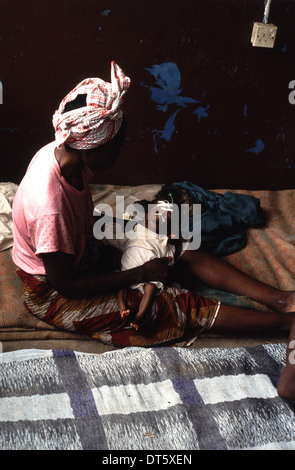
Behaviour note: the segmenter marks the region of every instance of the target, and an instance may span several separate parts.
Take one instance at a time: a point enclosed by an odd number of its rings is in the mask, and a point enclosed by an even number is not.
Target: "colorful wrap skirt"
[[[167,345],[189,340],[198,336],[211,328],[217,316],[220,304],[215,300],[208,299],[184,289],[169,287],[155,297],[151,311],[147,320],[140,329],[136,330],[130,326],[130,319],[121,317],[116,294],[110,294],[84,299],[67,299],[54,290],[45,276],[28,274],[21,270],[16,271],[22,282],[22,291],[24,303],[28,310],[35,316],[47,323],[59,329],[67,330],[85,334],[104,343],[119,347],[136,346],[145,347],[163,344]],[[127,294],[128,304],[131,311],[136,314],[143,294],[138,289],[130,289]]]

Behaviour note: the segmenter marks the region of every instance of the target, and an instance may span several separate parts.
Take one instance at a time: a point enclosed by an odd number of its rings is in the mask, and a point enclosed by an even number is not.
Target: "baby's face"
[[[165,226],[163,225],[167,231],[167,234],[168,238],[171,234],[171,224],[169,223],[171,220],[171,212],[163,211],[160,208],[156,203],[149,211],[146,217],[146,227],[147,227],[152,231],[159,233],[160,231],[160,225],[161,223],[165,224]],[[166,222],[167,219],[167,224]]]

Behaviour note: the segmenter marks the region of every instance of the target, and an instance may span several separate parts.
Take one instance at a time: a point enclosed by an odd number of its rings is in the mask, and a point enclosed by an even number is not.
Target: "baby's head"
[[[170,200],[154,199],[150,201],[145,200],[137,201],[136,205],[140,207],[140,212],[141,216],[137,213],[141,224],[142,224],[151,231],[155,232],[161,236],[167,236],[170,240],[175,240],[179,238],[180,230],[180,216],[178,208],[174,203],[172,197]]]
[[[140,214],[141,212],[141,223],[154,232],[160,234],[167,235],[169,239],[176,240],[181,238],[181,205],[184,204],[189,207],[190,211],[193,202],[190,196],[180,188],[174,185],[164,185],[151,201],[145,200],[141,200],[136,203],[141,209]]]
[[[174,238],[174,235],[172,235],[172,229],[171,224],[173,208],[173,203],[166,201],[160,200],[158,201],[153,201],[149,205],[148,210],[145,215],[145,226],[150,230],[159,234],[159,233],[167,235],[170,238]]]

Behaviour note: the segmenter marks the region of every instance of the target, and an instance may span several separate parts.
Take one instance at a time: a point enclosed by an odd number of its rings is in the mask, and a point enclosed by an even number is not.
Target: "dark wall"
[[[253,48],[250,41],[253,22],[262,20],[265,0],[0,0],[0,78],[3,84],[3,102],[0,106],[0,137],[1,141],[0,180],[19,182],[31,157],[39,147],[54,139],[51,119],[62,98],[80,81],[86,77],[97,76],[110,81],[110,61],[114,59],[131,78],[132,84],[125,101],[128,137],[120,157],[112,168],[96,176],[96,181],[131,185],[189,180],[207,188],[281,189],[294,187],[295,150],[295,106],[289,102],[289,82],[295,79],[295,2],[289,0],[273,1],[269,20],[279,27],[275,49]]]

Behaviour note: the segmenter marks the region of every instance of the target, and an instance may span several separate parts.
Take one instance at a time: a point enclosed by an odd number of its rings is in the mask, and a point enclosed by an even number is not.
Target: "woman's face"
[[[90,166],[96,170],[103,170],[108,168],[112,166],[115,162],[118,157],[120,152],[120,148],[114,140],[102,145],[89,150],[86,150],[83,154],[83,161],[86,166]]]

